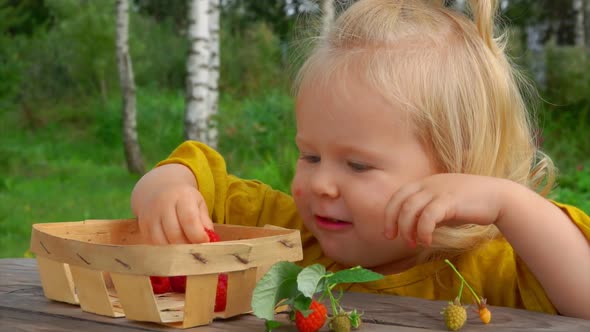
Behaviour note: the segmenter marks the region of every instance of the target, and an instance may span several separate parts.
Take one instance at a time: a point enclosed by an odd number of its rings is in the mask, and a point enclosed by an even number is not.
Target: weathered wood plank
[[[216,320],[210,325],[181,330],[152,323],[146,323],[128,320],[124,318],[111,318],[84,312],[76,306],[48,300],[44,297],[41,288],[38,286],[0,296],[0,332],[27,331],[86,331],[91,332],[114,331],[163,331],[212,332],[227,331],[231,332],[246,331],[264,331],[264,321],[250,315],[245,315],[223,320]],[[379,332],[392,331],[392,326],[367,323],[363,330]],[[277,319],[286,325],[274,331],[280,332],[285,331],[296,331],[293,325],[288,323],[286,314],[277,315]],[[397,332],[416,332],[425,330],[407,327],[394,327]],[[329,331],[327,327],[321,331]]]
[[[420,328],[434,331],[438,330],[445,331],[444,324],[440,311],[448,303],[444,301],[432,301],[407,297],[398,297],[394,296],[356,293],[346,293],[342,298],[341,302],[345,309],[357,308],[364,312],[363,321],[379,324],[396,325]],[[480,322],[478,315],[469,311],[475,307],[471,305],[468,309],[468,321],[461,331],[465,332],[472,331],[480,331],[485,328],[497,331],[580,331],[590,332],[590,320],[586,320],[503,307],[489,306],[492,313],[492,321],[487,326]]]
[[[83,312],[79,307],[47,300],[40,286],[34,259],[0,259],[0,331],[30,331],[43,330],[46,326],[50,330],[68,330],[101,331],[109,330],[164,331],[180,331],[156,324],[135,322],[122,318],[110,318]],[[429,301],[412,298],[354,293],[347,293],[341,298],[345,308],[356,308],[363,312],[364,327],[362,331],[397,331],[406,332],[429,331],[446,331],[439,312],[446,302],[440,301]],[[465,332],[486,330],[491,331],[590,331],[590,320],[585,320],[492,306],[492,322],[486,326],[477,320],[476,315],[472,315],[465,327],[461,331]],[[231,319],[214,321],[211,325],[185,330],[202,332],[217,331],[264,331],[263,321],[251,315],[242,315]],[[291,325],[277,331],[295,331]],[[286,315],[278,315],[279,320],[286,321]],[[84,324],[82,328],[78,328],[78,324]]]
[[[2,259],[0,262],[0,295],[12,291],[29,287],[35,287],[40,285],[40,277],[36,270],[36,263],[34,259]]]
[[[175,332],[184,331],[189,332],[256,331],[264,331],[263,324],[244,324],[241,319],[236,319],[225,321],[222,323],[215,322],[209,326],[186,329],[167,328],[148,323],[135,323],[132,325],[125,325],[108,323],[92,322],[82,320],[78,320],[67,317],[48,315],[42,317],[35,315],[31,315],[29,312],[17,310],[4,310],[0,312],[0,332],[29,332],[48,331],[57,332],[74,331],[97,332],[111,331],[124,332],[138,331]],[[402,327],[394,327],[383,325],[366,324],[363,328],[363,331],[385,332],[419,332],[425,330]],[[281,332],[295,332],[296,328],[292,326],[283,326],[272,331]],[[329,331],[325,327],[322,332]]]
[[[13,332],[20,331],[25,332],[50,331],[54,332],[75,331],[86,331],[90,332],[109,331],[154,331],[151,329],[145,329],[140,326],[125,326],[108,324],[108,323],[103,324],[96,322],[90,325],[87,321],[74,319],[67,317],[52,315],[35,315],[25,310],[17,310],[3,307],[0,311],[0,332]]]

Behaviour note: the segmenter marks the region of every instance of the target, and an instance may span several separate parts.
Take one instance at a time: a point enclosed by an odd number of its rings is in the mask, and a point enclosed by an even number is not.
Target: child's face
[[[312,86],[302,86],[296,103],[297,143],[300,153],[292,186],[292,193],[301,216],[306,226],[318,239],[326,255],[339,263],[351,266],[360,265],[380,271],[396,271],[403,262],[412,261],[419,250],[410,248],[400,240],[387,240],[383,234],[385,209],[389,199],[402,185],[435,173],[435,167],[429,155],[413,131],[413,125],[404,111],[388,102],[378,94],[349,79],[344,87],[341,82],[329,82],[334,88],[322,89]]]

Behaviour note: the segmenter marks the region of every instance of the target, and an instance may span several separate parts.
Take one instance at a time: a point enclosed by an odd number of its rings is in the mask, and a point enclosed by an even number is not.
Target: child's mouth
[[[351,227],[354,225],[350,222],[345,221],[337,219],[315,215],[316,220],[316,224],[321,228],[327,229],[330,230],[338,230]]]

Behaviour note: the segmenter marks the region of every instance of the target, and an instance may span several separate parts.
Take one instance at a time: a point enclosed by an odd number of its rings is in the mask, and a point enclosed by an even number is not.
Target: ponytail
[[[494,32],[495,27],[496,15],[498,8],[498,2],[495,0],[469,0],[469,7],[473,15],[473,20],[479,34],[489,48],[493,53],[497,55],[503,52],[504,47],[501,36],[496,39],[494,36],[495,30]]]

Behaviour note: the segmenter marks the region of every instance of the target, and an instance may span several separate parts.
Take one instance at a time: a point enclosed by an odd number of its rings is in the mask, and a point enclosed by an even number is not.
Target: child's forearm
[[[167,186],[182,184],[191,185],[198,189],[196,180],[194,175],[189,168],[181,164],[168,164],[153,169],[147,173],[138,181],[133,190],[131,196],[131,208],[134,215],[138,216],[138,211],[152,194],[155,191],[163,188]]]
[[[556,206],[547,200],[526,188],[519,186],[514,186],[506,196],[504,207],[496,224],[504,236],[511,244],[514,249],[541,283],[555,307],[561,314],[569,316],[590,319],[590,246],[583,234],[568,217]]]

